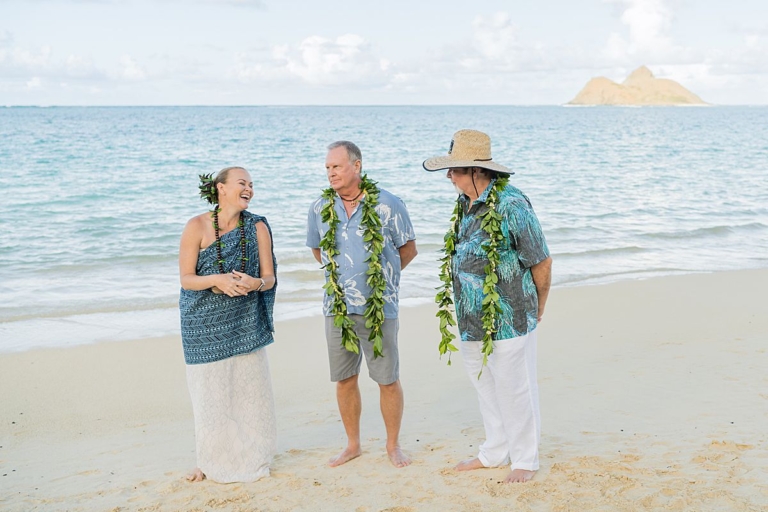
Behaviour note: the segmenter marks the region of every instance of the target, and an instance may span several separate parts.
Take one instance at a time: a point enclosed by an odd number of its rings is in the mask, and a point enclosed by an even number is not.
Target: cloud
[[[477,15],[471,23],[464,39],[443,46],[408,66],[400,65],[391,82],[392,88],[412,92],[439,91],[446,94],[446,102],[476,102],[479,97],[487,101],[501,101],[516,90],[522,81],[534,74],[557,69],[559,56],[568,56],[568,51],[550,48],[536,41],[526,41],[522,38],[520,29],[508,12],[498,12],[488,16]]]
[[[146,73],[144,70],[133,58],[128,55],[122,55],[119,62],[122,68],[119,74],[120,77],[132,81],[144,80],[146,77]]]
[[[683,62],[691,56],[691,50],[674,43],[670,35],[675,16],[667,0],[604,0],[609,3],[618,5],[621,9],[619,18],[622,24],[626,26],[628,38],[617,32],[613,32],[609,35],[602,52],[602,56],[615,64],[633,64],[639,62],[670,62],[674,61]]]
[[[472,23],[473,33],[473,48],[482,56],[487,59],[494,60],[502,59],[520,47],[517,34],[518,30],[511,20],[509,14],[502,12],[498,12],[487,19],[482,16],[477,16]]]
[[[105,75],[99,70],[98,70],[91,60],[80,56],[70,54],[63,64],[64,72],[63,74],[68,78],[89,79],[101,78]]]
[[[4,47],[0,47],[0,72],[7,77],[13,77],[38,72],[47,73],[52,69],[53,65],[51,58],[52,50],[50,46],[44,46],[36,50],[29,50],[11,45]]]
[[[675,80],[697,93],[706,101],[734,102],[734,97],[731,92],[736,90],[749,91],[748,95],[753,98],[766,97],[764,93],[757,93],[768,85],[768,38],[767,25],[763,23],[731,27],[730,31],[741,36],[741,44],[728,49],[699,47],[695,49],[679,43],[672,36],[675,14],[672,8],[675,0],[604,0],[619,7],[619,19],[626,29],[624,33],[614,32],[609,35],[601,54],[602,59],[597,59],[594,63],[615,78],[619,79],[640,64],[648,64],[657,76]]]
[[[14,79],[26,79],[31,76],[48,78],[56,81],[62,79],[97,79],[106,77],[104,72],[96,68],[90,60],[76,55],[69,55],[65,60],[56,60],[52,47],[46,45],[36,49],[29,49],[11,45],[4,47],[0,44],[0,74],[6,78]]]
[[[42,86],[42,82],[40,78],[38,77],[33,77],[33,78],[26,82],[26,88],[29,89],[40,89]]]
[[[257,81],[272,82],[298,81],[313,86],[385,86],[392,75],[392,66],[388,60],[377,56],[368,42],[357,34],[346,34],[333,39],[317,36],[311,36],[294,45],[275,45],[270,48],[268,56],[262,53],[255,55],[243,53],[238,54],[233,74],[242,81],[251,82]]]
[[[664,0],[622,0],[628,6],[621,17],[621,21],[629,28],[630,37],[628,53],[651,52],[665,51],[673,46],[668,34],[673,20],[673,13],[665,4]]]

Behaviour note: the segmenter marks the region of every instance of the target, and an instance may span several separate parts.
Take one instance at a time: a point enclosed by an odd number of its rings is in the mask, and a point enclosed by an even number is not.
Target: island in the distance
[[[659,106],[692,105],[709,105],[700,98],[673,80],[656,78],[646,66],[641,66],[630,74],[623,83],[619,84],[605,77],[592,78],[586,85],[568,105],[615,105],[646,106],[655,105]]]

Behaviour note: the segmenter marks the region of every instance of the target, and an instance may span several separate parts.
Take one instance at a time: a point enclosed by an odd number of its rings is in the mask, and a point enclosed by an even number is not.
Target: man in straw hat
[[[324,299],[325,329],[332,381],[337,382],[337,403],[348,440],[346,449],[328,461],[331,467],[339,466],[361,455],[360,433],[361,399],[358,381],[363,351],[367,362],[370,377],[379,384],[381,410],[387,434],[386,448],[390,461],[397,467],[408,466],[412,461],[399,447],[399,434],[403,412],[403,393],[400,383],[397,339],[398,325],[398,296],[400,273],[417,254],[414,230],[404,203],[397,197],[379,187],[362,173],[362,159],[360,149],[350,141],[338,141],[329,145],[325,166],[330,187],[311,205],[308,216],[307,245],[327,272]]]
[[[504,482],[525,482],[531,479],[539,467],[540,416],[536,372],[536,328],[543,314],[550,286],[552,260],[539,222],[528,199],[520,190],[507,182],[513,171],[492,161],[490,136],[476,130],[462,130],[455,133],[447,155],[424,160],[423,167],[428,171],[447,170],[446,175],[459,193],[453,225],[446,238],[446,257],[442,275],[449,306],[452,287],[461,342],[459,349],[469,376],[477,391],[486,437],[476,457],[459,463],[455,469],[462,471],[511,464],[511,470]],[[455,349],[450,342],[453,335],[445,327],[441,352]]]

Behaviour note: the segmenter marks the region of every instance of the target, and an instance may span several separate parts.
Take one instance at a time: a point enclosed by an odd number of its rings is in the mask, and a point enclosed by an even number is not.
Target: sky
[[[638,66],[647,65],[657,77],[674,79],[709,103],[725,105],[768,105],[768,3],[764,0],[505,0],[367,0],[0,0],[0,105],[412,105],[451,104],[558,105],[571,100],[591,77],[604,76],[619,82]]]

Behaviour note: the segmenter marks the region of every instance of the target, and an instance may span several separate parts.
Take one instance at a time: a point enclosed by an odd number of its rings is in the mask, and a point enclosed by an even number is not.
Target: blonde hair
[[[230,171],[237,169],[240,169],[247,172],[245,168],[238,166],[232,166],[221,169],[216,175],[213,180],[212,185],[212,190],[215,200],[215,204],[218,204],[218,184],[225,184],[228,179]]]

